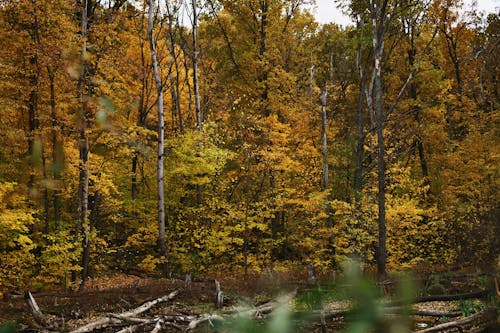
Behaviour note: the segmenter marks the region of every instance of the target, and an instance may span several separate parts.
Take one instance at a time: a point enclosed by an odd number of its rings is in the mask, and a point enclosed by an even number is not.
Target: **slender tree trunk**
[[[323,190],[328,190],[329,174],[328,158],[327,139],[327,115],[326,110],[327,96],[327,92],[326,87],[324,87],[321,98],[322,122],[322,153],[323,160],[322,185]]]
[[[135,152],[134,152],[132,159],[131,174],[132,172],[131,181],[131,197],[134,201],[136,199],[138,194],[137,177],[138,154],[139,153]]]
[[[97,221],[98,215],[98,211],[100,196],[98,190],[94,195],[90,216],[88,219],[88,226],[89,234],[93,233]],[[85,246],[83,250],[82,261],[82,266],[85,271],[85,279],[88,275],[89,266],[90,260],[90,250],[91,250],[90,246]],[[83,280],[80,287],[83,288]]]
[[[202,126],[203,121],[201,113],[200,98],[199,88],[198,69],[198,54],[197,27],[198,23],[197,22],[198,18],[196,0],[191,0],[192,4],[193,18],[192,32],[193,36],[193,80],[194,91],[195,103],[196,123],[197,129],[201,132],[203,124]]]
[[[79,185],[78,189],[79,209],[79,227],[82,233],[82,246],[83,250],[82,259],[82,263],[81,282],[79,287],[79,291],[83,291],[88,274],[88,267],[90,252],[90,234],[88,222],[88,216],[89,176],[88,166],[89,152],[89,140],[87,131],[88,121],[88,94],[87,90],[89,69],[86,59],[88,34],[88,10],[91,0],[82,0],[81,33],[83,39],[83,43],[81,57],[82,68],[79,80],[80,101],[81,105],[80,113],[79,146],[80,163],[79,166]]]
[[[310,102],[312,102],[313,94],[313,83],[315,71],[315,67],[313,63],[312,65],[312,58],[311,61],[310,73],[309,84],[309,98]]]
[[[47,69],[49,80],[50,99],[51,117],[51,122],[52,128],[51,132],[52,140],[52,173],[53,179],[56,184],[53,196],[54,219],[56,230],[60,221],[60,205],[59,194],[60,190],[59,188],[60,184],[59,183],[61,176],[61,172],[63,165],[62,148],[58,141],[57,134],[57,126],[58,128],[57,119],[55,95],[55,70],[51,70],[48,66]]]
[[[141,70],[142,74],[141,85],[141,90],[139,98],[138,112],[137,119],[137,125],[141,127],[146,127],[146,123],[148,111],[148,107],[147,103],[148,99],[146,96],[148,94],[149,88],[148,90],[149,74],[148,67],[144,50],[144,46],[145,42],[140,36],[141,60]],[[132,173],[131,180],[131,197],[134,201],[136,199],[139,193],[137,178],[137,171],[139,160],[139,152],[135,150],[132,158],[131,173]],[[141,27],[140,32],[144,27],[144,11],[141,15]]]
[[[159,235],[158,242],[160,255],[165,259],[164,271],[167,275],[169,270],[165,234],[165,213],[164,190],[164,129],[163,98],[163,91],[162,82],[159,71],[156,50],[153,27],[154,4],[153,0],[148,0],[148,5],[149,9],[148,14],[148,32],[150,48],[151,52],[152,64],[155,78],[157,94],[158,124],[158,137],[157,176],[158,198],[158,219]]]
[[[262,94],[261,95],[261,100],[263,104],[264,114],[266,117],[270,115],[270,110],[268,104],[268,85],[267,81],[268,77],[268,65],[266,64],[265,57],[267,46],[267,22],[268,0],[261,0],[260,3],[261,10],[260,33],[260,43],[259,56],[263,66],[259,82],[264,85]]]
[[[167,0],[166,4],[168,19],[169,52],[170,54],[169,77],[171,97],[172,99],[172,113],[177,119],[180,134],[183,134],[184,132],[180,101],[179,67],[177,54],[175,48],[175,43],[173,27],[173,16],[178,15],[177,10],[171,11],[169,2]],[[176,76],[174,80],[173,69],[175,68]]]
[[[426,162],[424,147],[421,134],[417,132],[416,142],[423,176],[428,182],[428,171],[427,160]],[[415,64],[416,49],[414,45],[413,32],[410,32],[411,36],[410,47],[411,47],[408,52],[408,56],[410,68],[413,68]],[[409,86],[410,98],[416,101],[418,96],[417,95],[417,85],[413,80]],[[420,106],[415,111],[415,120],[419,126],[420,124]]]
[[[193,96],[190,79],[189,80],[189,75],[188,56],[186,50],[186,43],[184,35],[181,32],[181,36],[182,40],[181,46],[183,57],[184,77],[184,83],[186,86],[188,90],[188,103],[186,117],[189,124],[192,119],[192,114],[191,116],[192,108],[192,102]],[[181,30],[179,25],[178,23],[177,27],[180,31]]]
[[[32,0],[33,17],[33,21],[31,25],[31,32],[33,52],[30,58],[30,63],[33,67],[33,70],[30,79],[31,90],[29,95],[28,106],[28,123],[29,127],[28,138],[28,152],[30,159],[30,174],[28,184],[28,193],[30,196],[34,195],[35,173],[35,160],[36,156],[35,147],[35,140],[38,123],[37,116],[38,118],[39,86],[39,82],[40,70],[38,58],[39,36],[37,1],[36,0]]]
[[[385,174],[386,170],[385,159],[384,128],[385,119],[383,109],[383,103],[382,99],[383,95],[382,76],[382,59],[384,46],[383,35],[383,26],[379,26],[377,15],[384,16],[385,12],[380,10],[377,5],[377,9],[372,7],[373,23],[373,40],[375,79],[374,83],[375,89],[375,111],[377,131],[378,150],[377,154],[378,166],[378,237],[377,266],[378,274],[380,278],[386,277],[386,195]],[[382,21],[385,19],[382,16]]]
[[[322,181],[321,186],[323,191],[328,191],[329,185],[329,170],[328,157],[327,134],[327,114],[326,110],[327,102],[327,88],[325,83],[325,87],[323,89],[321,98],[322,130],[322,154],[323,162],[322,177]],[[333,211],[330,202],[330,193],[325,198],[325,208],[327,215],[327,221],[326,226],[330,231],[333,226]],[[332,255],[335,255],[334,240],[332,233],[329,237],[328,242],[333,251]]]
[[[363,186],[363,175],[362,171],[364,152],[364,142],[365,138],[364,129],[364,104],[366,84],[366,71],[361,68],[361,49],[358,49],[357,60],[358,71],[360,78],[359,98],[358,102],[357,123],[357,143],[355,164],[354,185],[354,189],[356,193],[355,198],[356,202],[359,203],[361,202],[361,194]]]
[[[49,214],[50,208],[50,202],[48,186],[44,184],[44,193],[43,197],[44,201],[44,231],[48,236],[50,229],[50,218]],[[41,135],[38,136],[40,142],[41,148],[42,170],[42,176],[45,181],[49,180],[48,179],[47,172],[47,163],[45,154],[45,150],[43,146],[43,139]]]

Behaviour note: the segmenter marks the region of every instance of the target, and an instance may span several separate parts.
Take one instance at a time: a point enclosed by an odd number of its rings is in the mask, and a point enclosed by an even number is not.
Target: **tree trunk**
[[[88,119],[88,100],[87,83],[89,72],[88,63],[86,59],[88,34],[88,8],[91,8],[90,0],[82,0],[81,33],[83,39],[83,43],[81,55],[81,62],[82,68],[79,80],[79,90],[81,107],[80,111],[79,146],[79,155],[80,160],[79,167],[79,184],[78,188],[79,214],[79,228],[82,234],[82,246],[84,254],[90,251],[90,236],[87,216],[88,212],[89,173],[88,169],[89,147],[89,140],[87,131]],[[79,290],[83,290],[88,272],[88,262],[82,254],[82,264],[87,263],[82,266],[81,279]]]
[[[141,85],[141,90],[139,98],[138,112],[137,119],[137,125],[141,127],[146,127],[148,111],[148,107],[149,87],[149,76],[148,65],[146,59],[144,48],[145,41],[141,34],[140,38],[141,58],[141,70],[142,74]],[[139,194],[139,190],[137,180],[137,170],[139,162],[139,152],[136,150],[133,155],[132,160],[131,173],[132,171],[131,182],[131,198],[135,200]],[[140,31],[142,31],[144,27],[144,12],[141,15],[141,20]]]
[[[51,118],[52,132],[51,130],[52,140],[52,173],[53,179],[56,184],[53,196],[54,219],[56,230],[60,220],[60,202],[59,197],[60,191],[59,186],[60,186],[59,182],[61,178],[61,173],[63,166],[63,155],[62,146],[59,144],[57,136],[57,126],[58,128],[57,119],[55,95],[55,70],[47,67],[47,69],[49,80],[50,98]]]
[[[260,45],[259,52],[260,60],[262,63],[262,71],[259,80],[264,86],[261,96],[261,100],[263,104],[264,114],[267,118],[270,114],[268,103],[268,85],[267,81],[268,77],[268,72],[267,65],[265,60],[265,56],[267,45],[266,46],[267,40],[267,18],[268,4],[267,0],[260,1],[261,11],[260,34]]]
[[[179,80],[179,73],[178,58],[175,49],[175,44],[173,26],[173,19],[174,15],[178,15],[177,10],[171,11],[169,2],[167,0],[166,5],[168,20],[168,25],[169,49],[170,57],[169,74],[170,90],[172,101],[172,115],[176,117],[177,119],[179,131],[182,135],[184,133],[184,129],[180,103]],[[174,80],[173,72],[173,68],[175,68],[176,76]]]
[[[363,179],[362,168],[364,153],[364,141],[365,137],[364,130],[364,103],[366,84],[366,67],[364,71],[361,67],[361,48],[358,49],[357,60],[358,71],[360,78],[359,99],[358,103],[357,126],[357,143],[355,163],[354,185],[355,195],[355,199],[357,203],[361,203],[361,195],[363,184]]]
[[[148,0],[148,5],[149,9],[148,14],[148,32],[150,48],[151,52],[152,64],[155,78],[157,94],[158,124],[158,137],[157,176],[158,198],[158,220],[159,234],[158,243],[160,255],[165,259],[164,270],[165,274],[167,274],[169,269],[165,235],[165,214],[164,191],[164,125],[163,102],[163,91],[162,82],[159,71],[153,29],[153,25],[154,5],[153,0]]]
[[[198,58],[197,23],[198,16],[197,11],[196,0],[192,0],[193,20],[192,28],[193,40],[193,81],[195,102],[196,124],[198,130],[201,131],[202,129],[202,122],[203,122],[201,113],[200,98],[199,88],[198,69],[198,63],[197,65]]]
[[[416,142],[423,176],[426,182],[428,181],[428,168],[424,150],[423,142],[420,133],[417,134]],[[410,44],[410,48],[408,51],[408,58],[410,69],[412,69],[415,65],[415,57],[417,53],[416,48],[414,44],[414,34],[413,27],[409,27],[410,31],[409,32]],[[417,85],[414,81],[410,83],[409,88],[410,98],[416,101],[417,99]],[[420,107],[417,107],[414,114],[415,120],[419,126],[420,124]]]
[[[323,89],[321,97],[322,121],[322,156],[323,160],[322,177],[322,181],[321,186],[323,191],[328,191],[329,183],[329,172],[328,157],[327,134],[327,115],[326,111],[327,99],[327,88],[325,83],[325,87]],[[335,249],[334,244],[335,240],[331,230],[333,226],[333,213],[332,208],[330,202],[330,193],[328,193],[325,198],[324,203],[327,216],[326,226],[329,230],[330,235],[328,239],[328,243],[333,253],[331,253],[334,257],[335,253]]]
[[[372,3],[371,11],[373,26],[372,28],[373,36],[374,70],[375,76],[374,87],[375,85],[375,114],[376,118],[378,149],[377,154],[378,168],[377,172],[378,176],[378,234],[377,263],[377,270],[380,279],[386,277],[386,193],[385,174],[386,170],[385,161],[384,126],[385,119],[383,109],[383,103],[382,99],[383,95],[382,76],[382,59],[384,47],[384,33],[385,11]]]
[[[192,114],[191,116],[192,108],[192,103],[193,95],[192,91],[191,84],[189,77],[188,55],[186,49],[187,45],[187,42],[185,38],[183,33],[181,33],[181,47],[183,58],[183,65],[185,74],[184,83],[186,86],[188,90],[188,104],[187,108],[186,117],[188,124],[192,119]],[[180,32],[181,30],[178,18],[177,20],[177,28]]]
[[[132,173],[131,180],[131,197],[134,201],[136,199],[138,194],[137,179],[137,174],[138,156],[138,152],[134,152],[132,159],[132,163],[131,172]]]
[[[33,20],[30,33],[32,37],[32,46],[34,50],[30,58],[30,63],[33,67],[33,71],[29,78],[31,87],[28,103],[28,123],[29,127],[28,138],[28,152],[30,159],[30,174],[28,184],[28,193],[30,196],[34,195],[35,173],[35,160],[37,152],[35,150],[35,138],[38,125],[38,111],[39,93],[38,95],[40,70],[38,59],[39,33],[37,9],[37,4],[36,0],[32,0],[33,12]]]
[[[329,181],[328,176],[329,170],[328,161],[327,138],[327,117],[326,110],[327,94],[326,85],[323,90],[321,98],[322,120],[322,155],[323,159],[322,180],[322,189],[327,190]]]

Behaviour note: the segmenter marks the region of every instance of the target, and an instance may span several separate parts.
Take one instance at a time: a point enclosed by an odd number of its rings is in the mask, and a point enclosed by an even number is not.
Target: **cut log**
[[[454,328],[459,330],[464,331],[467,327],[480,326],[484,329],[493,322],[496,321],[497,315],[497,310],[493,308],[489,308],[471,316],[454,321],[449,322],[445,323],[422,330],[417,331],[414,333],[424,333],[443,332]]]

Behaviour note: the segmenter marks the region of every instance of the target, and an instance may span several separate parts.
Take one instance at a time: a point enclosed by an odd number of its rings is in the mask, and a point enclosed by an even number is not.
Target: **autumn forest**
[[[499,204],[499,67],[500,13],[485,13],[454,0],[361,0],[331,1],[353,20],[351,25],[319,24],[309,10],[312,0],[169,0],[165,1],[89,0],[0,0],[0,292],[53,287],[83,289],[89,278],[118,272],[146,276],[167,277],[266,274],[274,272],[302,272],[312,266],[317,275],[340,271],[346,258],[358,258],[362,270],[382,279],[394,272],[439,270],[466,266],[498,268],[500,243]]]

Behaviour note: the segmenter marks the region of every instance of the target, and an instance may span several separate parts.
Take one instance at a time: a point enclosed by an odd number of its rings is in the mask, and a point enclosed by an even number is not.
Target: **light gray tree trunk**
[[[158,222],[159,232],[158,243],[160,255],[164,257],[165,262],[164,269],[166,275],[168,272],[168,261],[165,234],[165,215],[164,192],[164,130],[163,95],[163,91],[162,82],[159,71],[153,30],[154,26],[153,22],[154,12],[154,0],[148,0],[148,32],[152,63],[157,92],[158,127],[157,176],[158,200]]]

